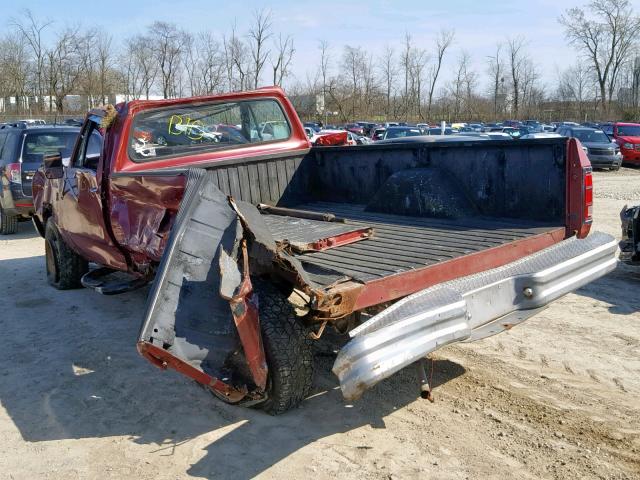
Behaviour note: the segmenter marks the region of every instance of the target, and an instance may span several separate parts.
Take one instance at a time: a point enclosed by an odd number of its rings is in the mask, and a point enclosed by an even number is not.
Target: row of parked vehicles
[[[592,123],[579,124],[574,122],[555,122],[551,124],[543,124],[534,120],[521,121],[506,121],[502,123],[462,123],[444,124],[439,126],[420,123],[413,125],[394,122],[379,124],[368,122],[360,122],[338,126],[323,127],[317,123],[309,122],[304,124],[307,133],[313,144],[320,136],[342,131],[347,131],[347,145],[357,145],[408,137],[443,135],[456,135],[497,140],[548,138],[559,136],[570,137],[579,139],[594,168],[604,168],[618,170],[623,162],[634,165],[640,164],[640,124],[633,123],[611,122],[602,124]]]
[[[150,284],[149,296],[137,342],[138,352],[156,367],[175,370],[197,381],[224,402],[258,408],[275,415],[297,406],[311,391],[313,383],[313,346],[328,328],[348,337],[332,365],[344,397],[353,402],[367,389],[405,367],[416,364],[421,395],[430,396],[424,358],[436,349],[450,343],[476,341],[507,330],[538,313],[550,302],[615,269],[617,244],[612,236],[591,230],[593,198],[591,165],[578,139],[558,137],[503,142],[457,135],[391,138],[363,147],[313,146],[290,101],[278,87],[206,97],[163,100],[136,100],[89,112],[81,127],[25,126],[1,128],[3,215],[33,215],[34,226],[45,242],[45,265],[48,284],[60,290],[83,287],[111,296]],[[214,124],[234,127],[231,135],[211,134]]]

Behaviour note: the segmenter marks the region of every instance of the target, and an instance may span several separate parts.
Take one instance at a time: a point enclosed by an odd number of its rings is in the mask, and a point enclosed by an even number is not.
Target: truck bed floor
[[[435,264],[520,240],[558,230],[560,226],[533,222],[525,222],[509,219],[480,218],[476,217],[454,220],[414,217],[368,212],[364,212],[364,205],[322,202],[298,205],[296,209],[328,213],[347,219],[350,224],[374,229],[374,237],[351,244],[319,252],[311,252],[298,255],[298,259],[312,270],[314,266],[327,268],[361,281],[366,282]]]

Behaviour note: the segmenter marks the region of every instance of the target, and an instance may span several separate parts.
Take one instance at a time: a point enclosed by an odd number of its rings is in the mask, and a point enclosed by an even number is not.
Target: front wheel
[[[0,210],[0,234],[3,235],[14,234],[17,232],[18,224],[18,217],[15,215],[10,215],[5,212],[1,207]]]
[[[45,247],[46,269],[47,279],[49,284],[57,289],[62,290],[72,289],[81,287],[81,277],[88,272],[88,262],[72,250],[64,241],[51,219],[46,223],[45,234]]]
[[[260,282],[256,286],[258,297],[259,315],[263,341],[268,368],[267,400],[256,406],[272,415],[283,413],[299,405],[311,392],[313,377],[313,359],[312,342],[307,335],[307,330],[296,315],[293,307],[286,297],[272,284]]]

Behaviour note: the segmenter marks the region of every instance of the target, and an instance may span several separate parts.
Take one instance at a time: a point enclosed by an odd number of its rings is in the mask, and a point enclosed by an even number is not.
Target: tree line
[[[156,96],[167,98],[252,89],[262,85],[284,85],[303,118],[335,123],[364,119],[380,119],[418,121],[457,120],[493,120],[521,118],[593,120],[615,118],[637,120],[640,113],[640,19],[629,0],[593,0],[582,7],[566,10],[556,22],[566,36],[566,44],[557,47],[576,49],[576,62],[558,70],[555,80],[544,83],[529,40],[521,36],[499,40],[490,56],[474,61],[463,45],[457,45],[455,30],[441,29],[427,46],[419,44],[408,31],[399,43],[374,52],[357,45],[333,46],[329,40],[321,40],[315,53],[316,65],[302,77],[291,74],[296,52],[294,38],[275,30],[271,11],[255,10],[246,29],[240,31],[234,23],[227,32],[189,32],[170,22],[155,21],[140,32],[118,42],[103,28],[57,27],[52,21],[40,19],[28,9],[10,20],[6,33],[0,39],[0,98],[14,97],[16,113],[65,112],[65,99],[70,95],[83,95],[89,108],[109,102],[116,93],[128,99]]]

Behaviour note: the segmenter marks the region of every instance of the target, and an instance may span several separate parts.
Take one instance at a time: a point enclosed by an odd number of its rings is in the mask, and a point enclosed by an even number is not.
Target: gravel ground
[[[640,282],[640,271],[622,264],[612,274],[568,296],[517,328],[481,342],[440,349],[434,361],[435,404],[419,399],[415,374],[410,368],[375,387],[355,404],[344,404],[330,369],[333,357],[318,355],[314,394],[298,409],[276,419],[256,411],[226,406],[179,374],[159,371],[136,354],[135,343],[147,291],[143,290],[115,297],[104,297],[87,290],[56,292],[44,280],[44,244],[28,224],[21,224],[19,235],[0,240],[0,290],[3,294],[0,322],[4,348],[0,349],[0,478],[103,479],[249,478],[380,479],[573,478],[640,479]],[[618,172],[595,172],[595,229],[619,235],[619,211],[625,203],[640,203],[640,171],[623,169]]]

